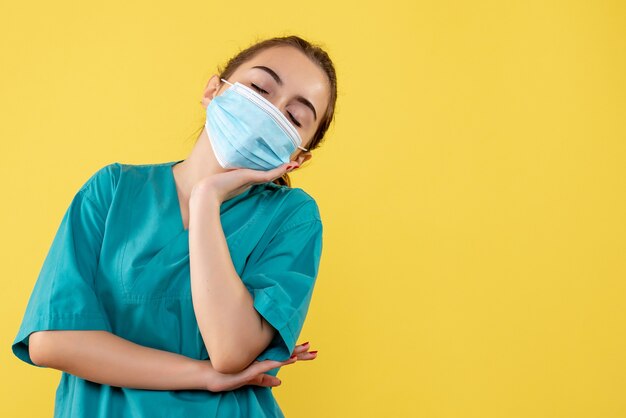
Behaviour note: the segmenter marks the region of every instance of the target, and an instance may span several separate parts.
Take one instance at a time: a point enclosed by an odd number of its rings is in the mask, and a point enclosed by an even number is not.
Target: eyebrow
[[[254,66],[253,69],[260,69],[264,71],[270,75],[274,79],[278,85],[283,85],[283,81],[275,71],[268,67],[264,66]],[[314,106],[309,100],[299,94],[296,98],[297,101],[303,104],[308,107],[312,111],[314,116],[314,120],[317,120],[317,113]]]

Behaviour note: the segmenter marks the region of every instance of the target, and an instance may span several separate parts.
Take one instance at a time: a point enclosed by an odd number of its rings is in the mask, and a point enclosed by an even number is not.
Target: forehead
[[[283,88],[294,94],[299,94],[310,100],[318,110],[318,116],[326,108],[329,98],[329,83],[326,74],[319,66],[303,53],[294,47],[288,46],[280,46],[262,50],[249,60],[241,65],[234,73],[238,75],[257,73],[263,74],[264,72],[253,67],[262,65],[270,68],[276,72],[283,81]]]

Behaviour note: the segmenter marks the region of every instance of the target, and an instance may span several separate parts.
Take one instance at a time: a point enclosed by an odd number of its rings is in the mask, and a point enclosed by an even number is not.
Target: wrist
[[[190,384],[192,387],[192,389],[203,390],[207,390],[211,385],[211,380],[214,376],[213,370],[211,364],[209,360],[196,360],[194,359],[191,365],[190,378]]]
[[[218,208],[221,204],[221,201],[217,193],[212,188],[202,185],[197,185],[192,188],[191,194],[190,192],[189,206],[194,208],[200,206],[204,208],[217,206]]]

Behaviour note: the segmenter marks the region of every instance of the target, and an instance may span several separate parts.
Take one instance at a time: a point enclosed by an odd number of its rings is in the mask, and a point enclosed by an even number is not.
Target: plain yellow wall
[[[4,417],[51,417],[60,371],[32,367],[15,358],[10,349],[36,278],[59,222],[76,189],[97,169],[112,162],[151,163],[185,158],[193,143],[192,132],[204,122],[199,94],[217,66],[257,39],[294,33],[324,45],[336,62],[340,91],[335,124],[307,167],[292,174],[293,183],[317,198],[325,225],[324,252],[316,289],[300,342],[310,339],[319,359],[286,367],[279,372],[284,384],[274,392],[288,417],[364,417],[483,418],[626,417],[626,7],[622,1],[355,1],[117,2],[3,2],[0,8],[0,119],[2,203],[0,207],[2,289],[0,415]]]

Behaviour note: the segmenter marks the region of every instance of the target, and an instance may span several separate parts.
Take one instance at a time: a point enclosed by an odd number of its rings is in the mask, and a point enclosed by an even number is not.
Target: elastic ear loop
[[[228,81],[222,78],[221,79],[222,81],[230,85],[231,86],[233,86],[233,83],[231,83]],[[308,151],[309,150],[298,145],[297,148],[298,148],[304,151]]]

